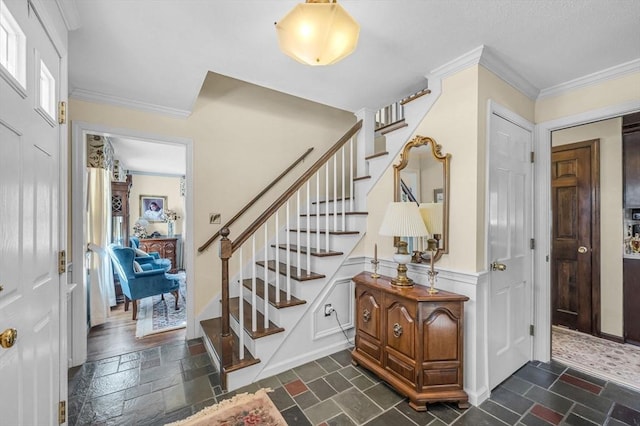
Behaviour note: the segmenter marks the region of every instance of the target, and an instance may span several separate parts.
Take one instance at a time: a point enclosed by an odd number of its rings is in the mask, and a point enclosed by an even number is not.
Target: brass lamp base
[[[408,254],[406,250],[406,242],[400,241],[398,245],[398,252],[394,256],[394,260],[398,263],[397,272],[397,276],[391,280],[391,284],[395,286],[402,287],[409,287],[413,286],[413,280],[407,277],[407,268],[406,263],[411,262],[411,255]]]

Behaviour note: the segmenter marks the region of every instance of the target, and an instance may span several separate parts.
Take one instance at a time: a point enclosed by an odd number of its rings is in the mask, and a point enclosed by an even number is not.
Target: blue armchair
[[[142,251],[139,247],[140,245],[138,237],[132,236],[129,238],[131,247],[136,251],[136,255],[135,259],[141,266],[143,270],[162,269],[166,272],[170,270],[172,266],[170,259],[161,258],[158,252],[146,252]]]
[[[137,301],[144,298],[171,292],[175,297],[175,309],[178,309],[178,298],[179,280],[171,278],[163,269],[155,269],[137,272],[134,267],[135,249],[128,247],[122,247],[116,244],[112,244],[108,247],[108,251],[121,284],[122,290],[125,296],[125,311],[127,311],[129,306],[129,301],[133,301],[133,320],[137,320]]]

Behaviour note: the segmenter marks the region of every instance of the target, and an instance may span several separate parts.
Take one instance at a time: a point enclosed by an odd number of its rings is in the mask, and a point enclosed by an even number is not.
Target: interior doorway
[[[600,334],[600,209],[599,195],[600,191],[600,178],[599,139],[565,144],[553,144],[551,160],[551,203],[552,207],[551,266],[551,290],[552,324],[595,335]]]
[[[131,194],[129,208],[129,235],[134,235],[133,225],[141,218],[142,193],[162,199],[166,202],[165,208],[179,215],[173,237],[168,238],[169,224],[164,218],[143,223],[149,230],[148,238],[154,231],[161,236],[151,241],[154,245],[159,240],[173,240],[173,254],[161,253],[162,257],[172,256],[172,269],[168,272],[180,278],[186,283],[193,282],[193,254],[185,243],[193,239],[192,212],[192,140],[166,137],[77,122],[73,125],[73,166],[72,180],[73,192],[72,207],[73,217],[78,219],[73,221],[73,263],[82,267],[74,269],[74,281],[80,284],[79,289],[72,297],[70,349],[70,366],[80,365],[87,360],[87,337],[91,322],[83,320],[89,312],[86,297],[89,287],[87,276],[88,269],[85,261],[87,254],[87,232],[88,218],[86,212],[89,196],[86,174],[87,166],[87,138],[91,135],[101,136],[109,141],[120,164],[121,173],[131,179],[133,189],[138,178],[138,189]],[[179,303],[186,321],[186,332],[181,336],[189,338],[195,334],[195,323],[193,311],[193,286],[184,285],[184,303]],[[141,321],[132,319],[131,307],[127,315],[130,323],[115,333],[121,333]],[[153,318],[155,306],[150,297],[149,299],[148,318]],[[166,181],[172,181],[175,187],[169,195]],[[116,321],[122,323],[126,316],[115,313]],[[124,243],[120,232],[117,243]],[[135,340],[136,326],[132,327]],[[114,333],[113,328],[104,334]]]

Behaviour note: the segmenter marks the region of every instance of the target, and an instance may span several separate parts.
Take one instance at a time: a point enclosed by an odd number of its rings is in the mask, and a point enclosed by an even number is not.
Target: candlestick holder
[[[380,276],[378,273],[378,269],[379,261],[374,259],[375,260],[371,260],[371,264],[373,265],[373,271],[371,274],[371,278],[379,278]]]
[[[430,287],[428,291],[429,294],[435,294],[439,292],[435,287],[436,277],[438,273],[434,268],[434,259],[438,249],[438,240],[434,239],[428,239],[428,250],[430,253],[430,270],[428,271],[428,275]]]

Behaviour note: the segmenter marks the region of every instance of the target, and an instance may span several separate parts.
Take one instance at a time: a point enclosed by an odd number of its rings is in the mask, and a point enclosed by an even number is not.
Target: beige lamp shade
[[[442,234],[443,222],[443,203],[421,203],[419,207],[420,213],[425,224],[430,234]]]
[[[420,214],[417,204],[412,202],[393,202],[388,205],[379,233],[381,235],[387,236],[410,237],[421,237],[428,236],[429,234]]]
[[[329,0],[307,0],[307,3],[298,4],[280,21],[276,23],[276,30],[280,49],[289,56],[302,63],[310,65],[327,65],[336,63],[350,54],[355,50],[359,35],[359,25],[340,5]]]

